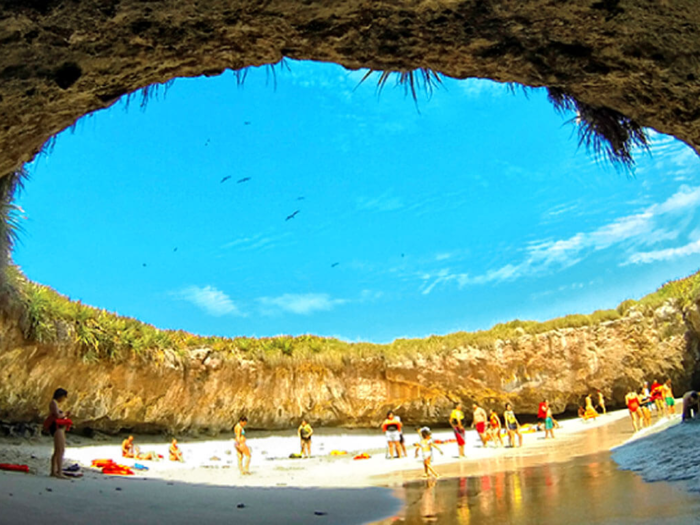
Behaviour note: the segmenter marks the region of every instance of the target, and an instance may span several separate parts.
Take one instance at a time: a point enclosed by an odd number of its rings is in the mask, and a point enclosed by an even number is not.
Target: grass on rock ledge
[[[0,300],[6,317],[15,315],[20,318],[20,326],[27,340],[44,344],[74,345],[85,362],[118,361],[136,357],[155,362],[163,362],[168,355],[184,360],[193,349],[205,349],[226,358],[248,357],[272,365],[288,362],[304,362],[332,367],[342,366],[357,358],[381,358],[393,361],[418,356],[449,354],[455,349],[468,347],[493,348],[496,341],[512,339],[524,334],[533,335],[559,329],[586,327],[622,318],[633,308],[648,315],[667,301],[674,300],[679,307],[686,307],[700,299],[700,271],[686,278],[668,282],[656,291],[638,301],[626,300],[615,309],[596,311],[590,314],[576,314],[541,322],[516,320],[495,325],[489,330],[473,332],[458,332],[443,336],[431,336],[420,339],[398,339],[389,344],[349,343],[336,339],[310,335],[257,338],[240,337],[232,338],[198,336],[182,330],[161,330],[149,324],[74,301],[50,288],[28,280],[17,266],[8,266]]]

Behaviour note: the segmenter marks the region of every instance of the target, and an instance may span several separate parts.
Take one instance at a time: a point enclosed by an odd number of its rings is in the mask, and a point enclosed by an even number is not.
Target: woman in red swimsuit
[[[642,424],[641,418],[640,407],[641,403],[637,393],[634,391],[630,391],[625,397],[626,404],[629,410],[630,414],[633,424],[635,432],[638,431]]]

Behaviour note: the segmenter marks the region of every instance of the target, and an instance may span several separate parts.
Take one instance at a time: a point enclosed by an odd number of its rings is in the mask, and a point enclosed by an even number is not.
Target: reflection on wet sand
[[[447,525],[467,525],[487,523],[504,524],[574,524],[579,523],[618,524],[622,523],[651,524],[663,520],[664,525],[698,524],[700,514],[700,499],[685,492],[683,488],[664,483],[647,484],[636,474],[619,470],[607,452],[591,456],[576,458],[570,462],[532,466],[520,470],[433,481],[409,482],[396,493],[406,501],[406,506],[400,515],[379,523],[386,525],[433,523]]]
[[[656,523],[663,519],[664,525],[700,524],[700,497],[688,494],[683,487],[664,483],[647,484],[636,474],[620,470],[607,451],[630,436],[629,421],[622,421],[586,433],[548,453],[546,450],[534,455],[516,455],[495,459],[487,463],[475,462],[455,466],[469,474],[436,481],[409,481],[396,491],[396,495],[405,501],[405,507],[399,515],[379,523],[386,525],[435,523],[448,525],[497,524],[558,524],[595,523],[599,524]]]

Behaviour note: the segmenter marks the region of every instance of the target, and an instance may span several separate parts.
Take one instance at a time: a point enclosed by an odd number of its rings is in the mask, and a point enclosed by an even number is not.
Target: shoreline
[[[140,462],[150,467],[149,471],[126,477],[107,476],[85,467],[84,479],[63,481],[39,475],[0,472],[0,505],[3,509],[2,521],[39,520],[58,512],[58,522],[93,523],[95,514],[106,513],[113,522],[149,523],[167,520],[171,523],[215,523],[245,516],[245,523],[307,523],[311,520],[327,518],[326,523],[373,523],[399,516],[409,504],[401,492],[422,478],[421,462],[412,458],[386,460],[383,451],[384,437],[379,433],[328,431],[317,434],[314,444],[319,455],[308,460],[284,458],[279,449],[276,456],[270,452],[275,445],[285,451],[297,442],[294,435],[282,436],[251,432],[249,442],[253,450],[252,476],[239,476],[234,455],[224,453],[231,440],[181,443],[184,454],[194,463],[222,450],[221,461],[193,465],[168,462]],[[456,460],[456,443],[443,444],[444,455],[435,463],[437,471],[447,480],[507,471],[522,471],[537,465],[565,464],[576,457],[603,452],[628,441],[633,433],[626,409],[609,413],[595,421],[563,420],[554,440],[542,440],[543,432],[524,434],[524,448],[497,448],[474,446],[478,438],[475,431],[468,432],[466,449],[469,459]],[[96,443],[84,438],[73,437],[66,454],[66,464],[76,460],[84,466],[104,453],[123,464],[133,464],[133,460],[118,458],[119,441]],[[1,440],[0,463],[27,453],[32,455],[34,468],[48,470],[48,456],[51,452],[50,439],[42,438],[31,443],[26,440]],[[358,443],[364,451],[374,445],[371,459],[354,461],[350,456],[328,456],[329,446]],[[647,433],[656,433],[676,423],[658,418]],[[165,450],[168,444],[142,442],[142,450]],[[453,432],[437,430],[434,434],[436,439],[451,439]],[[409,454],[413,452],[411,444],[418,439],[409,436],[406,441]]]

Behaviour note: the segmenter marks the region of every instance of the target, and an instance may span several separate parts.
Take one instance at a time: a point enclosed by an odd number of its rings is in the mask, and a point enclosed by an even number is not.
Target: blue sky
[[[13,258],[31,278],[78,300],[167,328],[180,328],[200,334],[265,336],[308,333],[377,342],[483,328],[515,318],[537,320],[614,306],[626,298],[639,298],[668,280],[688,275],[700,267],[700,228],[696,217],[700,198],[700,160],[685,144],[655,133],[651,155],[639,153],[635,175],[619,173],[578,148],[571,117],[557,115],[541,91],[511,94],[505,86],[485,80],[445,81],[445,86],[415,103],[401,89],[388,85],[379,97],[372,82],[357,86],[364,72],[349,72],[336,65],[291,62],[291,71],[278,71],[276,89],[264,69],[252,70],[241,89],[230,72],[219,77],[177,80],[164,98],[150,101],[145,111],[120,103],[79,122],[75,130],[61,133],[52,152],[30,165],[31,179],[18,201],[25,211],[24,234]]]

